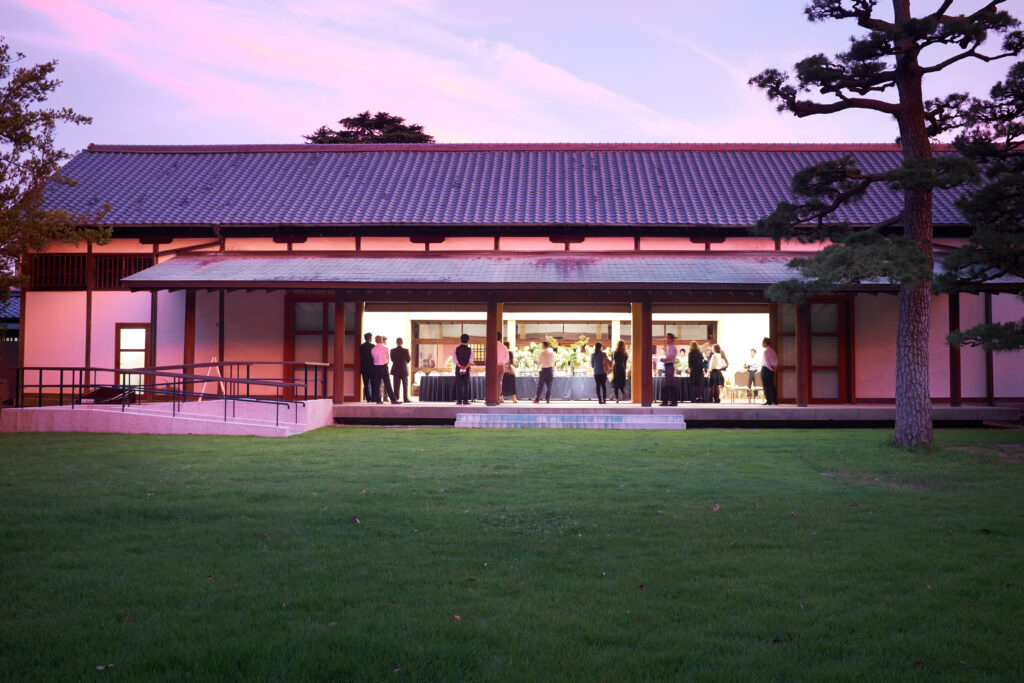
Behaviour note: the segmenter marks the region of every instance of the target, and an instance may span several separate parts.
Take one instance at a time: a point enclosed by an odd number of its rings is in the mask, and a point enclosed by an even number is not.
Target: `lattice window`
[[[57,290],[84,289],[86,285],[86,254],[35,254],[31,260],[31,288],[39,290]]]
[[[153,255],[130,254],[132,255],[95,255],[95,289],[118,289],[122,287],[120,279],[141,271],[153,265]]]

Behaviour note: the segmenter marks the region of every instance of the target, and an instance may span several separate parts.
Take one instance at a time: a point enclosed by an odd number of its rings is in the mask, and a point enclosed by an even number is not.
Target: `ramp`
[[[675,412],[660,414],[613,414],[609,413],[585,414],[559,413],[457,413],[454,427],[466,428],[515,429],[547,428],[562,429],[632,429],[655,430],[670,429],[679,430],[686,429],[686,423],[682,413]]]

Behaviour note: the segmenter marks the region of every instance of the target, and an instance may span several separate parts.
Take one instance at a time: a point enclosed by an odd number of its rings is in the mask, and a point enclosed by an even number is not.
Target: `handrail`
[[[331,365],[322,363],[259,361],[228,361],[222,362],[139,368],[112,368],[52,366],[24,366],[16,368],[15,407],[26,407],[30,388],[35,390],[38,406],[42,406],[45,390],[56,389],[58,405],[63,406],[66,399],[72,408],[83,401],[88,393],[101,388],[119,389],[122,411],[128,403],[148,398],[171,397],[172,415],[180,411],[179,405],[191,399],[223,399],[227,418],[227,403],[232,402],[232,416],[237,401],[275,405],[278,420],[280,406],[303,405],[311,398],[327,397],[327,373]],[[299,366],[303,366],[302,376],[275,378],[252,378],[252,365],[278,365],[293,371]],[[212,366],[234,366],[233,376],[218,376],[195,374],[194,369]],[[205,391],[205,384],[212,382],[221,391],[213,392]],[[272,395],[254,394],[253,389],[274,390]],[[204,391],[195,391],[196,384],[204,384]],[[99,381],[104,375],[110,375],[110,382]],[[239,376],[244,365],[246,377]],[[138,381],[123,381],[133,377]],[[180,369],[177,373],[167,370]]]

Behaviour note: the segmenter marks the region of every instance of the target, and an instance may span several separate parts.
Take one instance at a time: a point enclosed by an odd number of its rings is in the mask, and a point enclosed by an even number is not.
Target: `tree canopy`
[[[56,147],[54,139],[57,123],[88,124],[92,120],[67,108],[46,108],[41,106],[62,82],[52,77],[57,65],[56,60],[30,66],[17,66],[25,57],[24,53],[12,53],[4,40],[0,37],[0,300],[7,300],[11,287],[23,284],[19,266],[25,254],[40,250],[53,241],[101,240],[107,238],[107,231],[82,227],[86,222],[95,221],[100,215],[88,216],[43,209],[44,189],[47,182],[75,184],[60,173],[60,166],[70,155]]]
[[[355,116],[341,119],[337,122],[342,125],[340,130],[333,130],[323,125],[312,134],[304,136],[308,143],[315,144],[371,144],[434,143],[434,138],[423,131],[423,126],[418,124],[405,124],[405,119],[386,112],[371,113],[367,110]]]
[[[925,101],[922,83],[929,76],[967,60],[990,61],[1018,56],[1024,49],[1024,35],[1017,19],[999,7],[1005,0],[993,0],[969,13],[954,13],[955,0],[943,0],[932,13],[913,16],[910,0],[891,0],[892,19],[884,18],[876,0],[814,0],[804,9],[809,21],[851,20],[867,32],[851,37],[846,50],[831,56],[817,53],[796,63],[793,75],[771,67],[749,80],[782,110],[801,117],[867,109],[895,119],[903,163],[885,171],[868,173],[849,155],[816,164],[797,173],[791,187],[795,201],[783,201],[755,229],[760,234],[806,242],[828,242],[819,253],[790,262],[804,277],[770,287],[767,295],[779,301],[799,301],[808,293],[830,291],[876,277],[900,285],[896,348],[896,444],[913,445],[931,443],[932,435],[928,358],[933,256],[932,190],[957,187],[979,179],[977,162],[963,155],[933,155],[931,138],[963,126],[964,94]],[[835,219],[836,210],[860,199],[877,183],[903,194],[902,211],[875,225],[853,225]],[[1001,36],[1000,46],[992,50],[987,44],[990,36]]]
[[[1018,62],[1011,67],[1006,78],[991,89],[990,99],[984,100],[959,96],[952,107],[964,128],[955,141],[956,148],[964,157],[978,164],[985,181],[981,186],[969,187],[956,205],[974,228],[968,244],[953,251],[943,261],[943,272],[935,278],[935,291],[954,294],[960,292],[975,293],[985,283],[1007,276],[1024,277],[1024,63]],[[1024,320],[1010,322],[981,324],[968,329],[954,332],[947,338],[950,344],[976,346],[995,351],[1024,349]]]

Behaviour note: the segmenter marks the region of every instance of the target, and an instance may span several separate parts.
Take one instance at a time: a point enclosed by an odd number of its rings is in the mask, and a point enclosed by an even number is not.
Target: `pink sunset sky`
[[[842,50],[849,35],[862,32],[851,21],[811,24],[803,17],[804,0],[518,0],[514,2],[443,0],[4,0],[2,30],[10,46],[37,63],[57,57],[63,86],[51,102],[94,117],[92,126],[61,128],[58,144],[74,151],[92,142],[129,144],[295,143],[318,127],[364,110],[385,110],[421,124],[441,142],[891,142],[896,134],[894,122],[879,114],[861,112],[803,119],[777,113],[761,92],[747,86],[747,78],[770,66],[787,68],[807,54]],[[981,95],[1007,72],[1008,59],[987,64],[971,60],[931,79],[928,96],[966,90]],[[1024,19],[1024,0],[1010,0],[1002,6]],[[984,2],[958,0],[953,10],[969,12]],[[931,11],[940,3],[915,0],[915,14]]]

